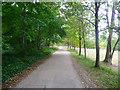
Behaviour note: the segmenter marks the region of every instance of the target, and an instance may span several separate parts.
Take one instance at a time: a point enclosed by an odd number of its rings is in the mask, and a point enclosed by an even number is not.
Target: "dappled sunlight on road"
[[[52,54],[57,56],[60,55],[62,56],[63,55],[70,55],[70,52],[65,52],[68,50],[66,49],[62,48],[58,50],[59,51]]]

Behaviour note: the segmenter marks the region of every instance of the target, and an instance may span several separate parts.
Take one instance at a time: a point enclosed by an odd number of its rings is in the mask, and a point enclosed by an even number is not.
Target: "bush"
[[[33,47],[30,45],[24,46],[24,48],[21,44],[21,46],[15,48],[15,55],[18,56],[22,56],[20,55],[24,56],[28,55],[27,56],[35,55],[37,52],[37,48]]]

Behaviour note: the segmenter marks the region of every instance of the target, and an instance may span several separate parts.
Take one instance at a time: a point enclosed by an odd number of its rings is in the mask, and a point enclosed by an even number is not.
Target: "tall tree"
[[[99,50],[99,36],[98,23],[98,13],[100,5],[100,2],[95,1],[95,38],[96,52],[96,60],[95,67],[99,67],[99,58],[100,56],[99,53],[100,55]]]
[[[108,16],[106,14],[107,18],[107,21],[109,34],[107,42],[108,41],[107,43],[106,54],[104,61],[105,62],[109,62],[107,63],[112,64],[112,41],[113,29],[115,21],[115,2],[113,0],[112,12],[111,21],[111,25],[109,27]]]

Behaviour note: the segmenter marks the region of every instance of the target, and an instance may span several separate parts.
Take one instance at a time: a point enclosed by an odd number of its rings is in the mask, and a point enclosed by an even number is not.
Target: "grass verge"
[[[12,55],[8,56],[9,55],[4,56],[3,60],[2,61],[2,82],[5,83],[8,79],[12,77],[26,68],[38,61],[54,52],[56,49],[57,51],[57,48],[53,48],[52,47],[48,48],[44,48],[44,50],[40,50],[42,51],[36,53],[36,55],[30,56],[19,57],[15,56],[10,56]]]
[[[118,88],[119,87],[118,82],[118,72],[116,72],[104,65],[105,64],[100,63],[100,68],[96,68],[94,67],[95,63],[96,62],[89,58],[84,58],[84,56],[83,55],[79,56],[76,52],[77,51],[71,50],[70,49],[71,54],[76,58],[79,60],[77,61],[80,65],[84,67],[87,72],[89,73],[91,78],[96,84],[97,85],[103,88]]]

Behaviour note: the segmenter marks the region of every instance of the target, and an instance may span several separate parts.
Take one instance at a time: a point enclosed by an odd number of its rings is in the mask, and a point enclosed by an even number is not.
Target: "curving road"
[[[77,72],[75,71],[73,66],[72,63],[70,55],[70,52],[65,49],[66,48],[60,47],[59,46],[59,50],[58,50],[54,53],[53,54],[51,57],[42,64],[38,66],[38,68],[31,73],[16,86],[15,88],[83,88],[82,82],[77,74]]]

